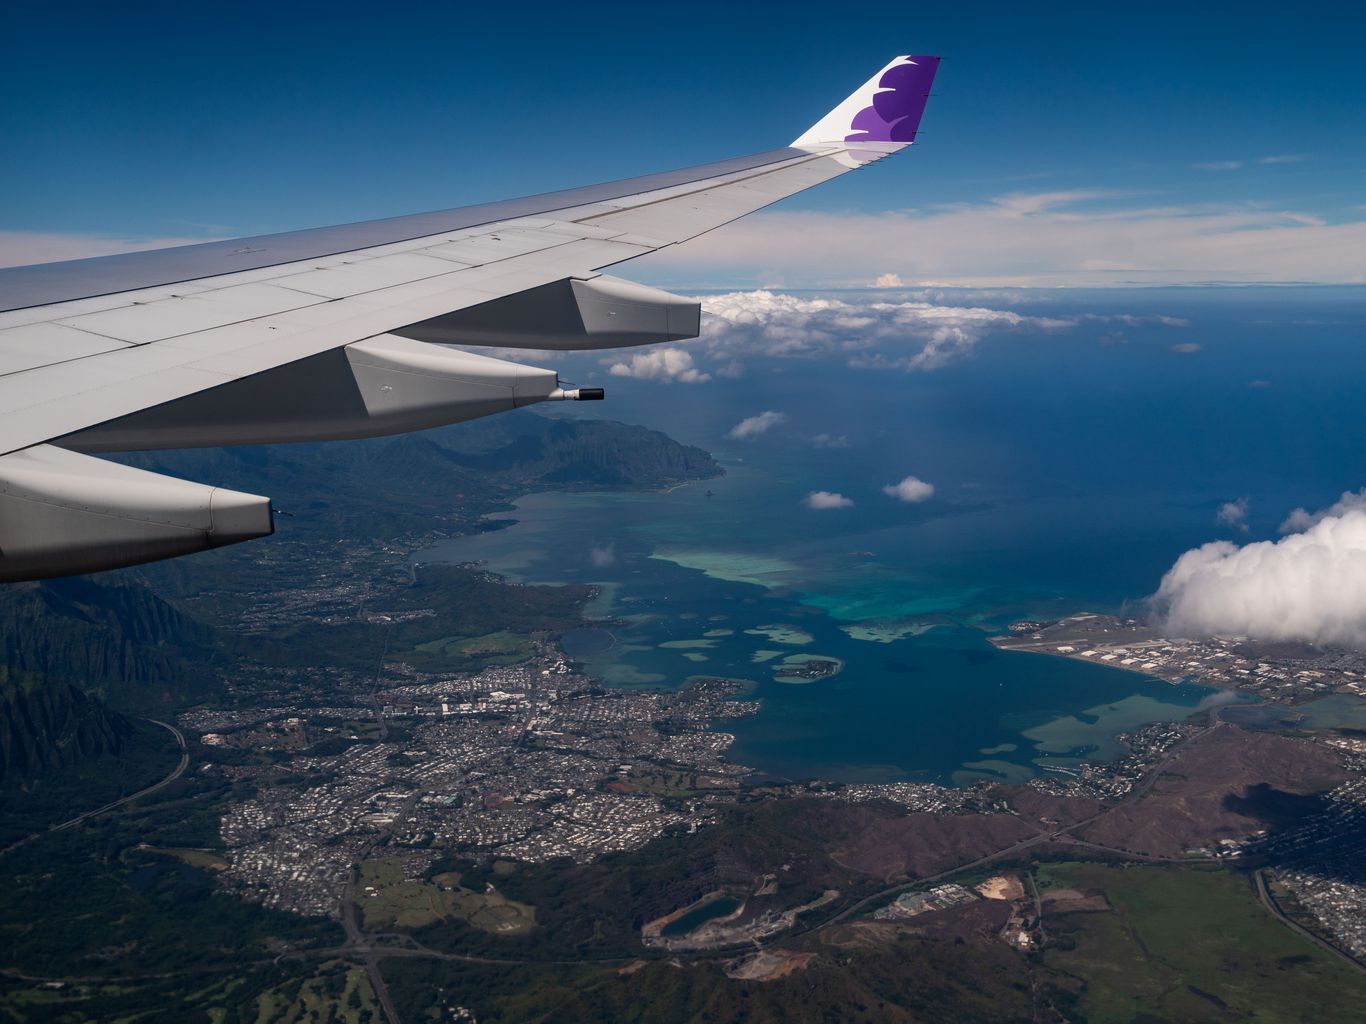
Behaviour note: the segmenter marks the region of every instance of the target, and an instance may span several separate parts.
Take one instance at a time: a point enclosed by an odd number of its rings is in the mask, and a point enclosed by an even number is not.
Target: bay
[[[763,705],[759,716],[733,721],[735,759],[773,777],[860,781],[1026,779],[1050,766],[1118,755],[1117,732],[1184,717],[1218,696],[1203,687],[1167,683],[1104,666],[996,650],[986,640],[1016,618],[1054,618],[1079,611],[1146,614],[1144,600],[1180,553],[1209,540],[1273,538],[1280,519],[1295,505],[1317,507],[1366,482],[1366,431],[1347,381],[1364,370],[1360,289],[1287,296],[1258,289],[1213,295],[1170,290],[1114,296],[1063,294],[1035,301],[1036,311],[1097,325],[1046,341],[988,340],[980,357],[930,373],[858,370],[832,360],[764,361],[741,378],[696,386],[614,381],[607,412],[711,450],[727,471],[721,478],[657,493],[541,494],[520,499],[509,528],[448,541],[417,558],[480,562],[515,579],[542,583],[594,582],[602,589],[589,614],[616,624],[567,635],[566,650],[611,686],[679,686],[700,675],[742,679]],[[1181,317],[1180,340],[1200,335],[1195,356],[1171,352],[1172,327],[1130,327],[1123,345],[1102,332],[1117,314]],[[784,413],[781,425],[749,441],[726,436],[737,420],[767,409]],[[905,505],[882,489],[912,473],[936,485],[930,501]],[[1221,502],[1248,498],[1248,532],[1232,532],[1215,521]],[[852,506],[818,511],[803,503],[815,489],[840,493]]]

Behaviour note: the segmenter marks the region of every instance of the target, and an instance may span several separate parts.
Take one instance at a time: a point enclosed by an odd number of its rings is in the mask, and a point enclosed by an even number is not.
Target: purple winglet
[[[886,71],[878,82],[880,91],[875,94],[872,104],[855,115],[850,125],[851,132],[844,137],[847,142],[912,142],[916,135],[940,58],[935,56],[914,56]]]

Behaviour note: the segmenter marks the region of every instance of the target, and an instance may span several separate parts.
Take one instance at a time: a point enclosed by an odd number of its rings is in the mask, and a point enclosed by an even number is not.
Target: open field
[[[418,644],[401,658],[425,668],[449,668],[472,669],[519,664],[533,656],[534,650],[527,636],[505,631],[500,631],[478,636],[445,636]]]
[[[404,879],[400,865],[395,858],[380,858],[364,862],[354,898],[362,912],[365,929],[370,930],[395,927],[404,928],[418,928],[437,922],[451,914],[441,889],[429,882],[418,879]]]
[[[193,867],[214,871],[222,871],[228,867],[228,862],[221,853],[210,850],[187,848],[166,848],[141,845],[137,848],[143,852],[175,858]]]
[[[95,983],[55,981],[42,983],[5,976],[0,978],[0,1019],[17,1024],[42,1024],[95,1021],[125,1024],[144,1021],[171,1024],[197,1020],[217,1024],[305,1024],[310,1021],[337,1024],[378,1024],[382,1019],[374,993],[363,967],[330,958],[315,964],[253,969],[244,967],[240,973],[194,972],[148,979]]]
[[[650,773],[634,772],[613,783],[611,788],[623,792],[647,793],[664,796],[687,796],[724,789],[731,790],[740,788],[739,780],[729,777],[712,775],[699,772],[661,770]]]
[[[1099,901],[1090,902],[1085,912],[1056,913],[1046,909],[1043,923],[1050,940],[1043,959],[1049,967],[1080,980],[1079,1010],[1093,1024],[1139,1020],[1305,1022],[1357,1020],[1366,997],[1366,979],[1278,922],[1259,903],[1245,877],[1220,870],[1071,863],[1038,865],[1038,880],[1045,901],[1061,908],[1074,900],[1049,901],[1050,890],[1106,897],[1113,910],[1098,910]]]
[[[338,1024],[366,1024],[382,1020],[375,995],[363,967],[331,960],[320,965],[312,977],[278,986],[262,994],[258,999],[256,1024],[301,1024],[305,1022],[326,1021]]]
[[[440,874],[429,880],[404,878],[397,858],[380,858],[366,862],[362,867],[356,897],[367,929],[402,928],[420,928],[447,919],[457,919],[486,932],[502,935],[513,935],[527,932],[535,926],[535,911],[531,906],[507,899],[495,891],[477,891],[461,886],[459,873]]]

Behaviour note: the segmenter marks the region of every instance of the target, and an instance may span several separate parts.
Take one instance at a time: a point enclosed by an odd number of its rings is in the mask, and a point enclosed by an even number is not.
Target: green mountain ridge
[[[481,517],[529,491],[595,488],[655,488],[721,473],[709,454],[652,430],[613,422],[521,413],[410,435],[342,443],[163,451],[115,456],[115,460],[157,472],[270,495],[285,512],[276,539],[120,572],[0,586],[0,786],[12,791],[3,826],[43,824],[43,814],[84,808],[143,780],[166,756],[168,736],[134,716],[163,715],[222,695],[222,670],[234,657],[255,656],[274,664],[293,664],[338,647],[338,630],[307,621],[285,622],[272,636],[248,641],[194,617],[231,626],[243,600],[264,583],[286,589],[335,567],[335,550],[341,544],[488,528]],[[452,626],[489,632],[520,621],[552,621],[578,598],[569,591],[543,595],[540,603],[464,573],[432,567],[406,597],[440,605]],[[19,799],[41,781],[44,799]],[[423,587],[440,587],[439,599],[424,596]],[[183,612],[172,599],[194,608],[194,615]]]
[[[723,471],[707,451],[677,442],[661,432],[608,420],[569,420],[536,415],[512,415],[511,424],[485,425],[485,420],[396,437],[334,443],[161,451],[117,456],[118,461],[159,472],[269,493],[296,506],[293,510],[331,507],[345,513],[345,503],[411,505],[424,510],[473,491],[531,490],[542,484],[560,488],[622,487],[649,488],[720,475]],[[393,507],[396,515],[410,510]]]
[[[30,675],[15,675],[0,667],[0,788],[17,785],[48,773],[107,756],[124,754],[133,742],[137,730],[131,720],[84,693],[73,684]]]
[[[201,700],[219,692],[219,681],[210,664],[214,651],[214,632],[145,588],[112,574],[98,578],[78,577],[0,587],[0,620],[7,624],[0,636],[0,670],[31,680],[42,678],[73,685],[85,694],[103,699],[116,709],[144,710]]]

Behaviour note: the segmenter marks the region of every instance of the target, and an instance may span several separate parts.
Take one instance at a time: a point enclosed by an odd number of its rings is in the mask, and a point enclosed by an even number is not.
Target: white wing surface
[[[695,303],[601,274],[606,267],[681,242],[903,148],[913,142],[938,58],[898,58],[789,147],[700,167],[517,200],[345,226],[0,271],[0,580],[30,579],[134,564],[268,534],[273,528],[268,499],[127,470],[82,452],[351,438],[426,428],[550,399],[602,398],[599,390],[565,391],[552,371],[476,356],[452,345],[547,349],[611,348],[696,337],[700,312]]]

